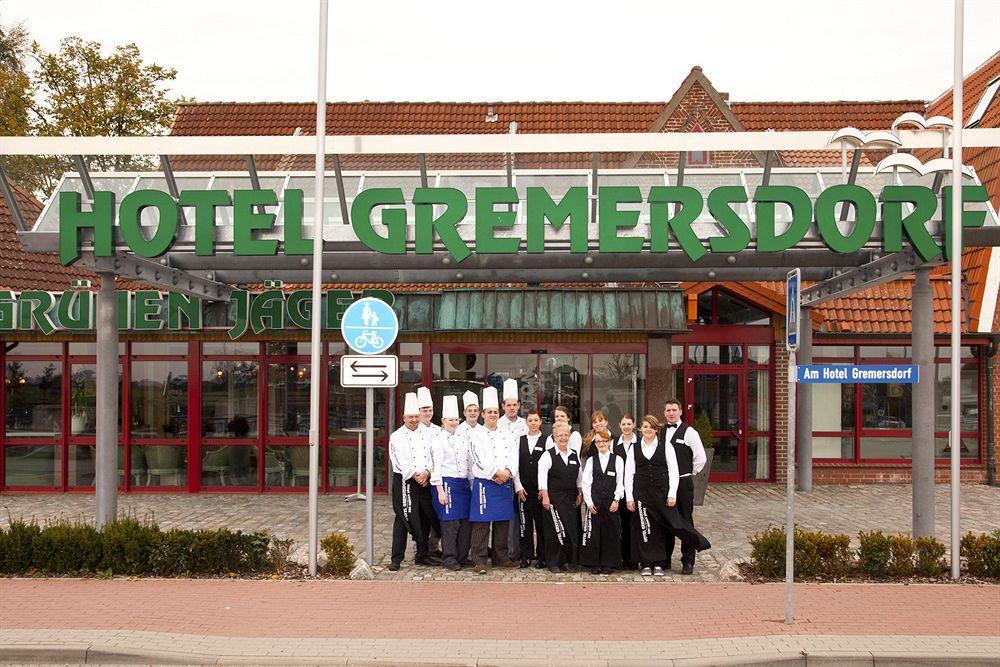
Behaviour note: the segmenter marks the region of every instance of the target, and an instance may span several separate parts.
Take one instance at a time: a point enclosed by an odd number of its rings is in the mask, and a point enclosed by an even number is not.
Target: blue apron
[[[469,518],[471,495],[470,485],[467,479],[448,477],[442,477],[442,484],[449,504],[441,505],[438,499],[437,489],[433,489],[431,493],[432,502],[437,516],[441,521],[464,520]]]
[[[501,485],[489,480],[475,478],[473,482],[469,520],[473,522],[483,522],[508,521],[514,519],[514,510],[512,500],[512,484],[510,480]]]

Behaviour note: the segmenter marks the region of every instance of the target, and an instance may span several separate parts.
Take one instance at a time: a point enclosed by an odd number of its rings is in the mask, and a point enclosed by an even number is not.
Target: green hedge
[[[947,572],[946,545],[932,537],[912,538],[906,534],[886,535],[880,532],[859,532],[857,550],[851,549],[848,535],[807,531],[796,528],[794,544],[794,566],[796,578],[806,579],[860,576],[882,579],[903,579],[914,576],[937,577]],[[771,579],[785,576],[785,533],[782,528],[770,527],[749,537],[751,556],[743,570],[750,576]],[[1000,579],[1000,529],[990,534],[966,534],[961,543],[963,572],[974,577]]]
[[[122,515],[99,531],[87,524],[61,521],[41,527],[33,521],[11,520],[9,528],[0,531],[0,574],[17,574],[32,573],[60,575],[98,573],[105,575],[148,575],[165,576],[209,574],[246,574],[272,570],[277,567],[271,553],[272,539],[268,533],[221,530],[160,530],[156,523]]]

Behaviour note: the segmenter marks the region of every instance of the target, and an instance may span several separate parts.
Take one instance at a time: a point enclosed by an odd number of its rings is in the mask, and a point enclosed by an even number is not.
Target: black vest
[[[635,470],[633,480],[633,489],[635,498],[649,503],[662,495],[666,495],[669,489],[669,467],[667,462],[665,445],[662,439],[658,439],[657,445],[651,458],[647,459],[642,449],[642,442],[640,438],[633,447],[633,453],[635,461]]]
[[[613,452],[622,458],[623,462],[627,461],[628,455],[624,444],[618,442],[620,435],[614,439]],[[631,444],[633,448],[638,445],[642,437],[634,433],[633,434],[634,439]]]
[[[601,469],[599,453],[595,452],[590,461],[592,472],[591,497],[596,507],[608,508],[615,499],[615,492],[618,481],[616,467],[617,454],[613,453],[609,456],[607,472]]]
[[[670,440],[671,444],[674,449],[678,464],[678,475],[692,474],[693,470],[693,450],[684,441],[689,426],[683,422],[679,422],[678,426],[675,430]],[[665,436],[667,428],[666,425],[661,432],[660,437],[661,441],[665,441]]]
[[[570,449],[568,460],[565,464],[557,447],[550,450],[552,464],[548,473],[548,490],[550,494],[554,492],[559,493],[576,492],[580,461],[578,454]]]
[[[518,448],[519,454],[519,476],[522,486],[527,490],[537,493],[537,481],[538,463],[545,450],[545,441],[546,435],[543,433],[538,436],[534,448],[529,452],[529,441],[527,435],[522,435],[519,440]]]

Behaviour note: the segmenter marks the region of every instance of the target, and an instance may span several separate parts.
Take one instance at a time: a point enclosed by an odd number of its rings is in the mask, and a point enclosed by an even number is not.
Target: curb
[[[477,660],[409,660],[404,656],[385,656],[381,658],[358,658],[307,656],[232,656],[176,651],[151,651],[118,647],[60,643],[56,644],[10,645],[0,647],[0,664],[184,664],[300,664],[360,666],[383,666],[389,664],[403,664],[413,667],[518,667],[551,666],[550,661],[481,659]],[[758,653],[743,655],[638,661],[634,660],[598,660],[560,661],[560,665],[571,667],[696,667],[754,665],[860,665],[895,667],[948,664],[971,665],[997,665],[998,655],[972,653],[966,654],[900,653],[860,651],[809,653]]]

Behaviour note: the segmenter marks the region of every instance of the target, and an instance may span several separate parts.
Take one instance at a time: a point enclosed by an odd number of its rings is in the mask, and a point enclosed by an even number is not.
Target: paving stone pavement
[[[307,535],[307,496],[295,494],[132,494],[119,496],[119,510],[153,518],[162,528],[218,528],[270,531],[277,536],[303,542]],[[748,535],[772,525],[784,525],[785,493],[784,485],[712,484],[704,506],[695,509],[696,525],[711,541],[714,548],[699,555],[695,576],[682,578],[676,571],[661,579],[669,581],[719,582],[721,568],[730,561],[749,557]],[[911,487],[907,485],[858,485],[854,486],[816,486],[812,492],[796,494],[796,521],[801,528],[850,534],[855,539],[859,529],[909,533],[911,522]],[[392,511],[388,495],[377,495],[375,501],[375,572],[379,580],[510,581],[644,581],[637,573],[628,572],[596,577],[588,573],[556,574],[534,569],[494,570],[484,578],[469,571],[452,572],[439,568],[413,566],[409,560],[398,573],[386,570],[391,539]],[[94,521],[93,496],[89,494],[0,494],[0,526],[7,526],[8,517],[34,518],[40,522],[60,517]],[[345,502],[342,495],[321,495],[319,501],[320,534],[335,530],[347,533],[359,554],[363,556],[364,502]],[[1000,528],[1000,488],[968,484],[962,488],[961,505],[962,530],[987,532]],[[950,500],[948,485],[936,486],[936,536],[947,544]]]

